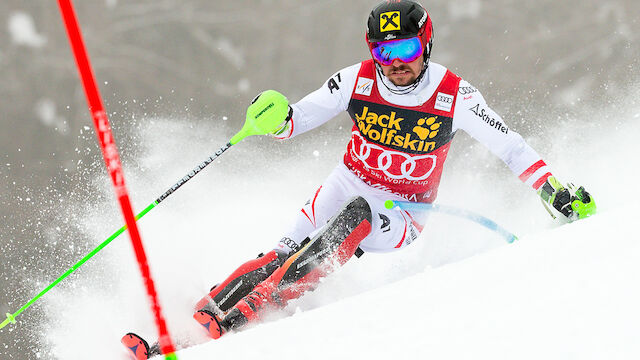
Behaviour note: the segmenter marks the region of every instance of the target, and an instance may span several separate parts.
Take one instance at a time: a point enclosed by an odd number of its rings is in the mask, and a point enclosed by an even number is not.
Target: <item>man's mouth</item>
[[[389,73],[392,75],[404,75],[409,73],[409,70],[404,69],[401,69],[397,70],[393,70]]]

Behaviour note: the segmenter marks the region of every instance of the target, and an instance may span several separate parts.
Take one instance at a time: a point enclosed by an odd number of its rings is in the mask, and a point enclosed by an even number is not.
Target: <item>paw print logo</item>
[[[436,123],[437,117],[431,117],[427,118],[422,118],[418,120],[417,125],[413,128],[413,132],[415,132],[421,140],[432,139],[436,137],[441,124],[441,122]]]

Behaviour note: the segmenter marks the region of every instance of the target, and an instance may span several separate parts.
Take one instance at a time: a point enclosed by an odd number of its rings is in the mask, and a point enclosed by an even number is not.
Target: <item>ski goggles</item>
[[[376,61],[381,64],[387,66],[392,64],[396,58],[405,63],[409,63],[417,59],[423,52],[423,48],[419,37],[413,37],[411,38],[386,41],[374,43],[370,45],[371,54]]]

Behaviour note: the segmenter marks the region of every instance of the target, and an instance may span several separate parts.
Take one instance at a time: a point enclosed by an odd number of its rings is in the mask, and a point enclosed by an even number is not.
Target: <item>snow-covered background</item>
[[[285,318],[180,354],[188,359],[223,354],[246,358],[259,352],[290,358],[303,352],[321,358],[347,353],[371,358],[433,356],[439,358],[638,358],[638,291],[632,286],[638,274],[633,265],[639,254],[632,225],[633,191],[637,179],[640,123],[638,62],[638,3],[634,1],[523,2],[466,0],[457,2],[435,1],[428,5],[436,28],[434,61],[446,64],[482,90],[489,103],[540,152],[561,180],[585,185],[596,197],[601,214],[587,221],[560,227],[548,217],[536,196],[486,150],[461,133],[454,141],[438,201],[483,213],[522,237],[522,242],[507,247],[491,233],[465,221],[435,214],[421,240],[406,250],[388,255],[369,255],[349,263],[314,292],[273,317]],[[235,1],[113,1],[78,2],[77,9],[125,165],[127,181],[135,208],[139,211],[228,140],[239,127],[248,101],[263,88],[280,89],[294,101],[322,84],[330,74],[367,56],[362,34],[366,15],[375,1]],[[0,144],[0,313],[13,312],[123,224],[99,155],[74,65],[54,2],[5,1],[0,8]],[[179,339],[206,340],[191,317],[193,303],[237,265],[270,248],[292,216],[338,162],[348,138],[348,119],[343,115],[314,132],[280,144],[268,138],[249,138],[233,148],[139,222],[171,331]],[[155,332],[127,236],[121,237],[21,316],[18,323],[0,331],[0,359],[123,359],[119,336],[131,330],[153,339]],[[283,354],[273,344],[290,346]]]

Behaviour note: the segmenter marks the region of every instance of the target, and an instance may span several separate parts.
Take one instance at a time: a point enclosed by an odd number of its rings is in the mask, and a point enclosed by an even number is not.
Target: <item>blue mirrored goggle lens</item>
[[[417,59],[422,53],[422,48],[419,37],[413,37],[413,38],[394,40],[375,43],[372,47],[371,51],[375,60],[384,65],[391,65],[396,58],[405,63],[411,62]]]

